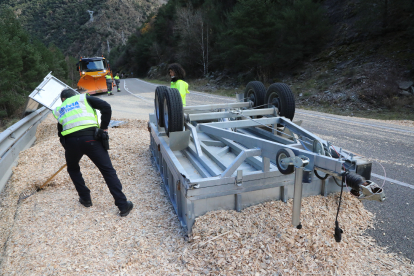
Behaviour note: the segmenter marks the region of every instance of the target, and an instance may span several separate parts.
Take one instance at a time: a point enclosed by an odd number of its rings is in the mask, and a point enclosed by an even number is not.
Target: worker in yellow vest
[[[105,75],[107,87],[108,96],[113,95],[115,95],[112,92],[112,88],[113,82],[110,72],[109,72]]]
[[[67,170],[74,184],[79,196],[79,201],[84,207],[92,207],[92,202],[89,188],[86,186],[80,170],[79,162],[84,155],[88,156],[91,161],[97,166],[103,176],[108,187],[113,197],[122,217],[127,216],[133,208],[133,203],[127,200],[126,196],[122,191],[122,185],[113,167],[107,150],[109,146],[105,148],[105,144],[100,137],[104,137],[108,138],[107,131],[111,116],[111,107],[107,102],[95,97],[92,97],[85,94],[79,94],[71,89],[64,89],[61,93],[62,104],[53,110],[53,115],[58,121],[58,133],[61,143],[65,150],[65,157],[67,166]],[[101,110],[101,124],[99,127],[97,116],[95,109]]]
[[[179,92],[181,96],[182,100],[183,106],[186,106],[186,94],[190,93],[188,89],[188,83],[183,80],[186,74],[185,71],[180,64],[176,63],[175,63],[168,65],[168,72],[171,78],[171,88],[176,88]]]
[[[118,72],[114,78],[117,88],[117,92],[121,92],[121,90],[119,86],[120,84],[120,79],[119,74]]]

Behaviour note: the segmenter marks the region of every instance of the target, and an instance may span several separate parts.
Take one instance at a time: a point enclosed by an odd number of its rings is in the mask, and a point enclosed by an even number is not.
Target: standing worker
[[[79,163],[83,155],[87,155],[90,159],[99,169],[111,193],[120,212],[121,217],[127,216],[133,208],[133,203],[127,200],[123,192],[121,183],[112,164],[108,153],[109,145],[106,143],[104,148],[104,137],[108,138],[107,131],[111,116],[111,106],[106,102],[98,98],[92,97],[85,94],[77,94],[74,90],[68,89],[64,89],[61,93],[62,104],[54,109],[53,114],[58,121],[58,133],[61,143],[65,150],[65,157],[67,166],[67,170],[74,184],[79,196],[79,201],[83,206],[88,207],[92,206],[90,191],[86,185],[81,173]],[[101,110],[101,126],[99,126],[95,109]]]
[[[112,88],[113,82],[110,72],[108,72],[105,77],[106,79],[107,88],[108,92],[108,96],[113,95],[115,95],[112,92]]]
[[[186,94],[190,93],[188,89],[188,83],[183,80],[186,74],[185,71],[180,64],[176,63],[175,63],[168,65],[168,72],[171,78],[171,88],[176,88],[179,92],[181,96],[182,100],[183,106],[186,106]]]
[[[120,79],[119,74],[118,72],[114,78],[117,88],[117,92],[121,92],[121,90],[119,86],[120,82]]]

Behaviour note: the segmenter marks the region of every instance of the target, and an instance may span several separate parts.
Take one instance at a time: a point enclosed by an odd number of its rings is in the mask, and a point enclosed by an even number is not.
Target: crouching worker
[[[61,143],[65,150],[65,155],[67,166],[67,170],[72,180],[79,195],[79,201],[83,206],[88,207],[92,206],[90,191],[86,185],[80,170],[79,162],[84,155],[88,156],[93,163],[97,166],[104,178],[109,190],[113,197],[122,217],[127,216],[133,208],[132,202],[127,200],[123,192],[121,183],[112,164],[108,153],[103,142],[96,138],[96,133],[100,133],[104,137],[107,131],[111,116],[111,106],[103,100],[82,94],[77,94],[74,90],[68,89],[64,89],[61,93],[62,104],[53,110],[54,117],[58,120],[58,133]],[[95,109],[101,110],[101,124],[99,129],[97,117]]]

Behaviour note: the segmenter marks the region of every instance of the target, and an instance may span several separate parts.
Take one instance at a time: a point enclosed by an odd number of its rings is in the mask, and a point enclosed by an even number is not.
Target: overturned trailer
[[[183,107],[178,90],[159,85],[155,91],[155,112],[149,115],[148,129],[151,137],[150,148],[162,177],[163,183],[180,221],[185,230],[190,234],[195,219],[209,211],[222,209],[239,211],[246,207],[270,200],[286,200],[293,198],[292,225],[301,228],[300,217],[301,200],[303,196],[324,195],[340,191],[342,185],[348,185],[354,195],[361,199],[384,201],[385,197],[382,189],[370,180],[372,163],[363,157],[335,146],[304,129],[297,123],[292,122],[295,111],[294,97],[289,87],[282,83],[274,83],[266,89],[262,83],[255,81],[249,83],[243,93],[236,95],[238,101],[233,103],[201,105]]]

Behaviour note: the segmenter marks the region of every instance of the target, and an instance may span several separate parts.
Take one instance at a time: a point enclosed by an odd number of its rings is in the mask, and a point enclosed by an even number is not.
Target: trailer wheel
[[[276,164],[280,172],[285,175],[290,174],[294,172],[294,165],[286,165],[281,163],[281,160],[285,158],[293,157],[295,156],[294,152],[290,149],[286,148],[279,150],[276,155]]]
[[[165,86],[157,86],[155,91],[155,95],[154,104],[157,122],[158,126],[163,127],[164,127],[163,108],[164,100],[164,96],[167,92],[167,89],[169,89]]]
[[[164,93],[163,115],[164,121],[164,125],[167,136],[172,132],[179,131],[183,131],[184,121],[183,106],[181,96],[178,90],[174,88],[168,88],[166,93]]]
[[[252,81],[247,84],[244,94],[244,100],[245,102],[252,101],[253,103],[253,107],[261,106],[265,103],[266,89],[262,82],[256,81]]]
[[[269,107],[275,106],[278,110],[278,115],[285,117],[292,121],[295,113],[295,103],[294,96],[289,86],[283,83],[275,83],[270,85],[266,93],[265,103],[267,103]]]

